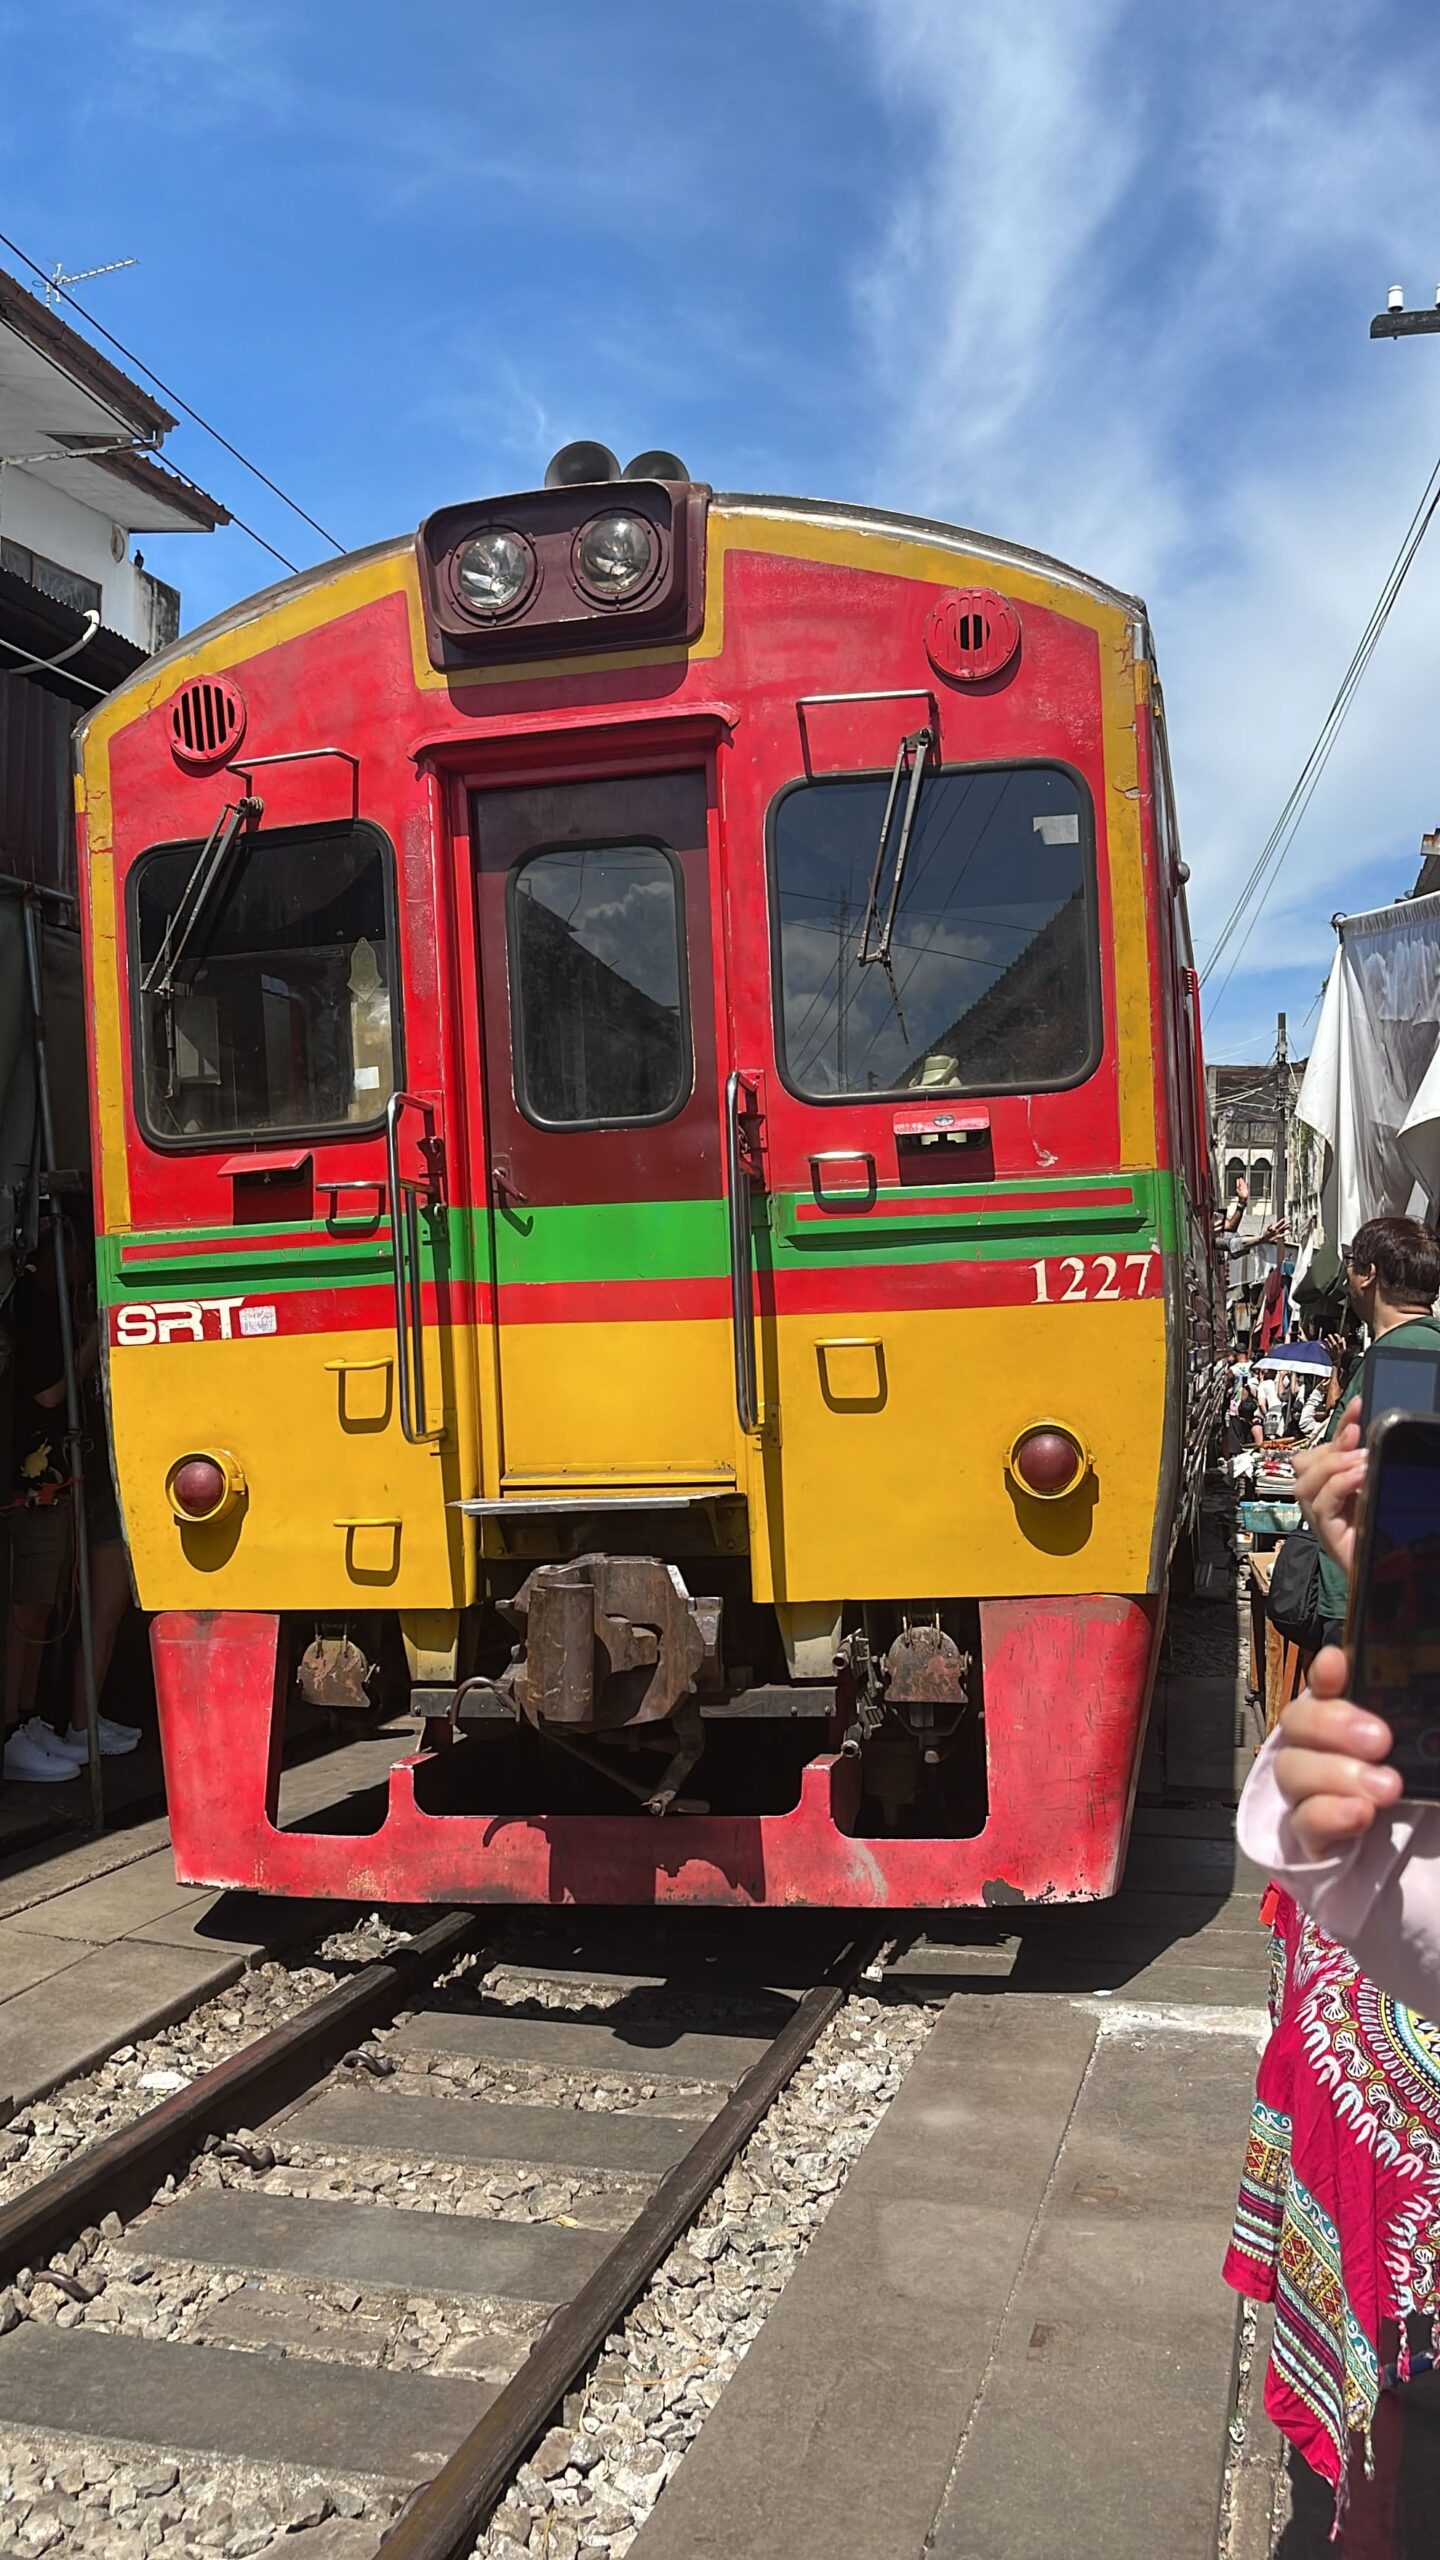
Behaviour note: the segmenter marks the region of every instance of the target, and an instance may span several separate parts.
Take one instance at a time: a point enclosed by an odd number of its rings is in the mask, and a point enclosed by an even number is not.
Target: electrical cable
[[[0,645],[22,659],[23,664],[19,668],[0,667],[0,674],[24,674],[37,669],[43,671],[60,662],[33,659],[16,644],[0,636]],[[67,671],[66,685],[78,685],[95,695],[97,699],[103,699],[109,688],[97,684],[72,669]],[[63,652],[62,657],[69,656],[72,652]]]
[[[337,555],[347,547],[294,500],[276,482],[176,392],[158,374],[102,324],[9,236],[0,231],[0,244],[43,280],[48,288],[73,309],[132,366],[145,375],[168,400],[215,441],[326,542]],[[237,516],[232,520],[293,572],[295,566]]]
[[[1268,865],[1272,874],[1219,991],[1223,995],[1320,780],[1358,686],[1440,499],[1433,472],[1426,492],[1356,650],[1311,753],[1215,945],[1200,980],[1203,986],[1236,928]]]
[[[1304,765],[1221,930],[1199,979],[1204,986],[1239,928],[1247,906],[1260,892],[1225,976],[1210,1008],[1212,1014],[1220,1003],[1270,895],[1330,757],[1360,683],[1440,503],[1440,460],[1438,456],[1366,625]]]

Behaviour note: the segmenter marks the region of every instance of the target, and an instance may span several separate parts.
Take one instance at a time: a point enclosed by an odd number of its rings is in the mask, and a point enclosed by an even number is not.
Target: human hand
[[[1311,1667],[1309,1687],[1285,1709],[1278,1728],[1285,1739],[1274,1763],[1277,1784],[1292,1812],[1293,1828],[1308,1859],[1327,1859],[1371,1828],[1377,1809],[1395,1804],[1403,1792],[1400,1772],[1385,1762],[1392,1745],[1391,1731],[1382,1719],[1356,1707],[1343,1696],[1349,1675],[1344,1651],[1329,1645],[1318,1653]]]
[[[1339,1368],[1346,1356],[1346,1341],[1343,1333],[1333,1332],[1322,1336],[1323,1347],[1329,1355],[1333,1366]]]
[[[1272,1222],[1267,1228],[1262,1241],[1268,1244],[1288,1241],[1286,1220],[1280,1219]]]
[[[1348,1575],[1353,1568],[1358,1504],[1365,1480],[1368,1456],[1361,1444],[1359,1397],[1349,1402],[1339,1429],[1332,1440],[1295,1453],[1293,1462],[1298,1498],[1308,1523],[1328,1555]]]
[[[1237,1175],[1234,1185],[1234,1197],[1243,1204],[1247,1202],[1249,1197],[1249,1187],[1247,1178],[1243,1175]]]

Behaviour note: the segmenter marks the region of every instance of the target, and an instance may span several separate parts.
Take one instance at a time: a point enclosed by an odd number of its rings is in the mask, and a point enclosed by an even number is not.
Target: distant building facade
[[[157,459],[158,446],[177,422],[164,407],[16,280],[0,272],[0,877],[73,893],[75,877],[69,735],[77,711],[120,682],[179,631],[179,592],[145,568],[132,537],[149,532],[209,531],[230,520],[221,504]]]
[[[1261,1066],[1216,1064],[1206,1069],[1218,1195],[1226,1204],[1234,1200],[1237,1178],[1248,1186],[1248,1207],[1235,1233],[1256,1239],[1253,1251],[1229,1258],[1226,1269],[1232,1331],[1242,1343],[1249,1338],[1267,1277],[1276,1267],[1293,1268],[1295,1243],[1307,1237],[1318,1216],[1323,1153],[1320,1139],[1297,1120],[1295,1105],[1306,1062],[1303,1058]],[[1282,1212],[1291,1244],[1287,1251],[1261,1245],[1258,1240]]]
[[[1295,1105],[1306,1062],[1303,1058],[1263,1067],[1214,1065],[1206,1069],[1219,1190],[1226,1202],[1233,1198],[1237,1176],[1248,1184],[1253,1223],[1262,1228],[1278,1216],[1281,1199],[1291,1234],[1303,1234],[1318,1213],[1322,1148],[1317,1137],[1296,1120]]]
[[[0,272],[0,1447],[8,1448],[12,1386],[5,1307],[19,1259],[34,1246],[43,1190],[63,1173],[70,1191],[83,1185],[88,1160],[71,735],[76,716],[178,634],[180,595],[146,569],[131,544],[136,533],[210,530],[230,520],[219,503],[156,459],[156,448],[176,422],[162,406],[21,284]],[[29,955],[37,937],[56,1154],[42,1164],[37,1123],[37,1061]],[[4,1591],[5,1553],[0,1539],[0,1595]]]

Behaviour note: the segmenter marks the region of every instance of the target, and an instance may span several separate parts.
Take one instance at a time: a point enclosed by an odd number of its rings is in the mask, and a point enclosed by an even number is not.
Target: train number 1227
[[[1122,1255],[1068,1256],[1052,1261],[1040,1260],[1033,1263],[1037,1302],[1100,1301],[1140,1298],[1151,1293],[1151,1273],[1160,1258],[1154,1249]]]

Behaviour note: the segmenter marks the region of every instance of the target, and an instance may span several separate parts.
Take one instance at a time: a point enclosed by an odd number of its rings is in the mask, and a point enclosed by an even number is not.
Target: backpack
[[[1316,1652],[1323,1641],[1320,1583],[1321,1550],[1312,1529],[1303,1525],[1286,1536],[1275,1556],[1267,1602],[1267,1617],[1285,1641],[1296,1643],[1304,1653]]]

